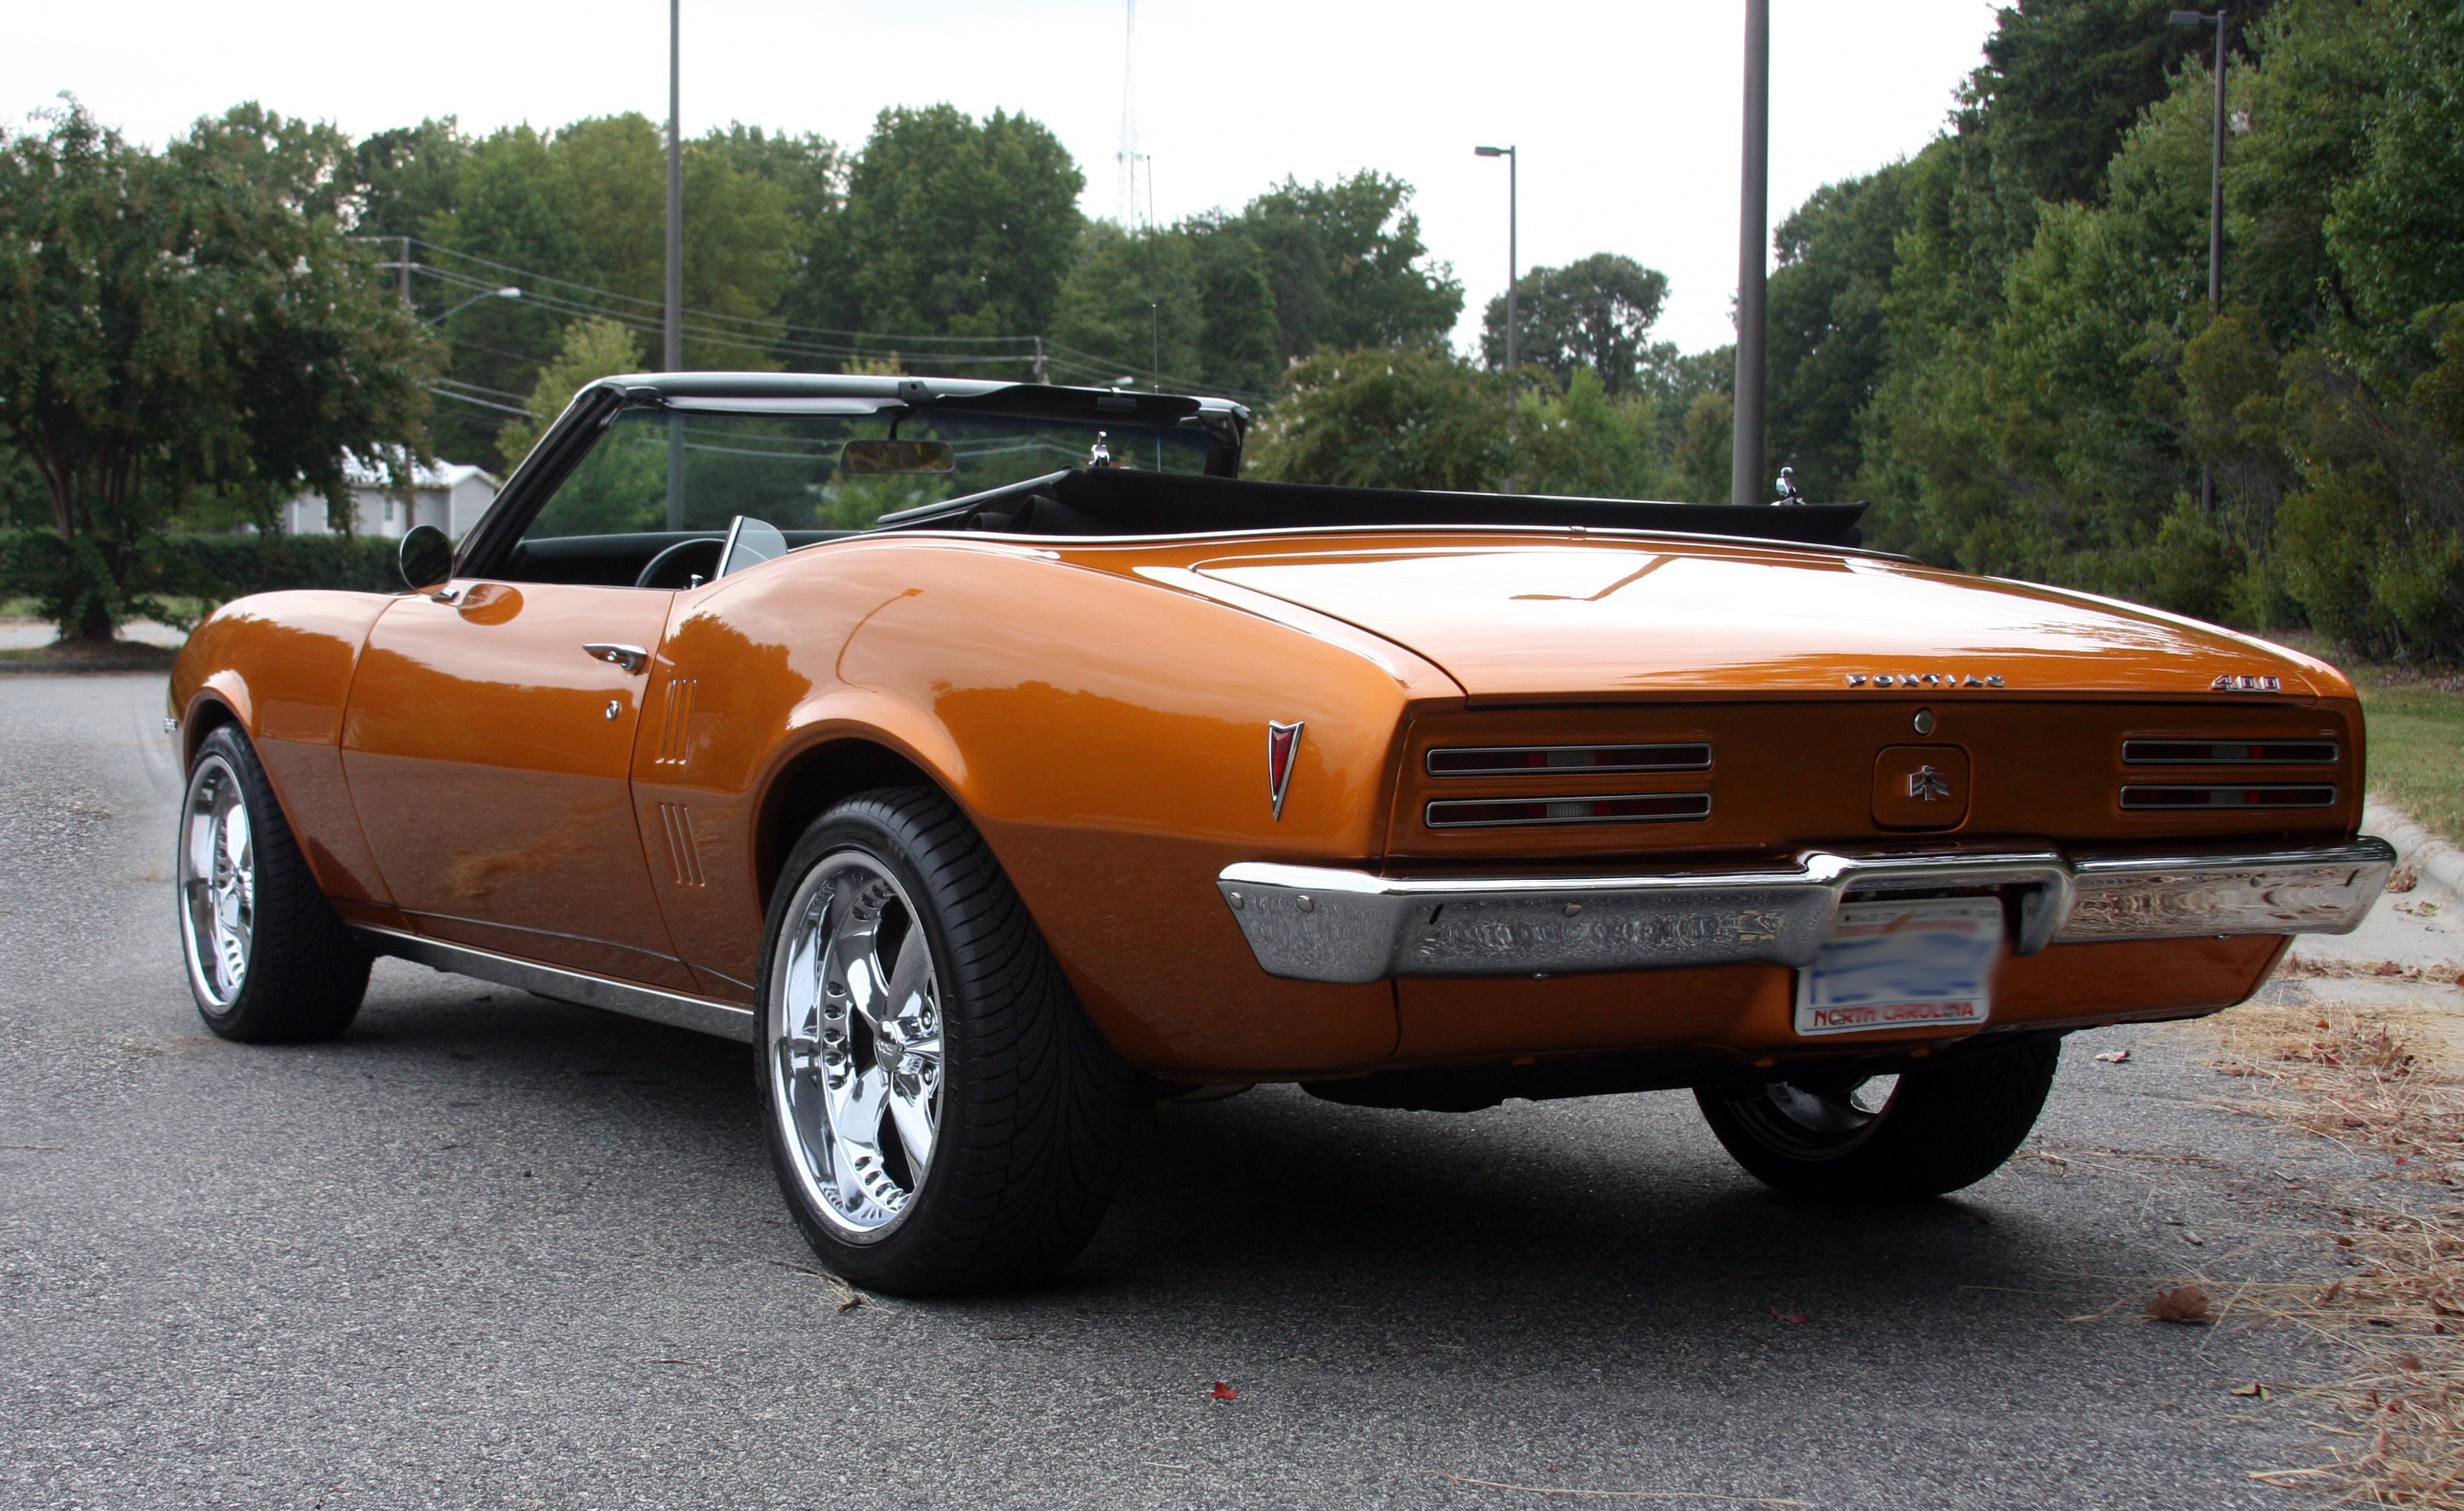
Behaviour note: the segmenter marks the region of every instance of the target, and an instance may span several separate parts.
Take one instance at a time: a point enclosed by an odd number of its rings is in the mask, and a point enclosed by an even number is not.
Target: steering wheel
[[[658,552],[643,567],[632,584],[637,588],[681,589],[689,587],[689,580],[695,574],[708,581],[715,572],[724,541],[712,537],[687,540],[675,543]]]

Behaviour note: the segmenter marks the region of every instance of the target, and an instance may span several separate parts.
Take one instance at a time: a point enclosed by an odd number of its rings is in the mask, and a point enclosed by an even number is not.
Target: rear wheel
[[[1715,1135],[1740,1166],[1770,1186],[1792,1194],[1848,1201],[1908,1200],[1937,1195],[1971,1185],[1999,1167],[2030,1134],[2049,1091],[2058,1059],[2059,1038],[2039,1035],[1967,1051],[1894,1077],[1805,1074],[1789,1080],[1700,1086],[1694,1094]]]
[[[229,1039],[256,1042],[314,1040],[335,1036],[346,1029],[362,1003],[371,966],[371,955],[352,941],[314,878],[251,744],[237,725],[224,724],[206,737],[192,762],[180,817],[175,874],[183,951],[193,997],[209,1029]]]
[[[830,1270],[864,1287],[907,1294],[955,1293],[1033,1280],[1061,1268],[1086,1245],[1110,1200],[1141,1103],[1139,1078],[1111,1053],[1084,1014],[1011,885],[972,826],[944,795],[920,788],[860,793],[817,819],[783,867],[765,938],[760,1070],[772,1155],[783,1194],[814,1250]]]

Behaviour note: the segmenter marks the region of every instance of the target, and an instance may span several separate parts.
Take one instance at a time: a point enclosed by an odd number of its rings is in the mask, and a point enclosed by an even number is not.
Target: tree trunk
[[[74,625],[63,621],[60,627],[60,637],[63,642],[73,641],[86,645],[106,644],[114,640],[116,626],[107,604],[99,597],[91,595],[86,598],[81,614],[77,616]]]

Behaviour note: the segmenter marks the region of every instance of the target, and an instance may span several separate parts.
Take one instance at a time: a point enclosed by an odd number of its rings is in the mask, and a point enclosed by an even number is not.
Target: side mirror
[[[455,551],[451,541],[441,529],[429,523],[412,527],[402,539],[398,554],[398,567],[405,583],[415,591],[426,591],[449,580],[452,571]]]

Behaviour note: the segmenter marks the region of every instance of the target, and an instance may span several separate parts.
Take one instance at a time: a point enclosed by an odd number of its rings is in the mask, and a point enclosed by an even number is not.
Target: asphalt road
[[[1909,1212],[1845,1214],[1775,1199],[1730,1166],[1682,1093],[1506,1107],[1465,1117],[1342,1109],[1285,1088],[1166,1110],[1101,1235],[1062,1285],[1033,1295],[936,1304],[871,1300],[842,1313],[785,1218],[760,1150],[745,1048],[385,961],[355,1031],[327,1047],[259,1050],[208,1037],[178,975],[166,864],[177,783],[152,677],[0,682],[0,1503],[15,1507],[1529,1506],[1777,1500],[1833,1507],[2289,1505],[2248,1472],[2313,1461],[2302,1421],[2229,1390],[2323,1367],[2283,1332],[2168,1327],[2134,1316],[2158,1278],[2326,1273],[2322,1240],[2266,1237],[2275,1192],[2343,1170],[2332,1147],[2231,1113],[2192,1033],[2156,1029],[2075,1037],[2039,1138],[2068,1162],[2025,1157],[1969,1193]],[[1463,1482],[1663,1494],[1659,1501],[1571,1500]]]

